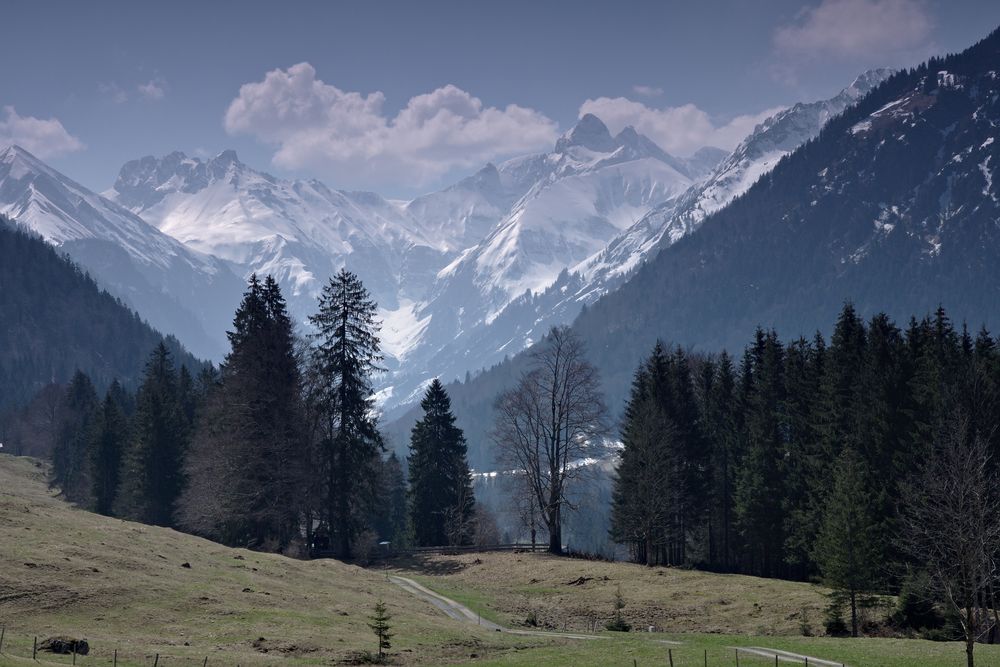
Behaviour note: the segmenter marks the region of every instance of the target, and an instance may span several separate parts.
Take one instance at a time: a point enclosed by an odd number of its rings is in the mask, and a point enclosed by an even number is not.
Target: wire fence
[[[55,653],[42,649],[44,637],[11,632],[5,625],[0,630],[0,666],[25,664],[130,667],[260,667],[273,665],[289,660],[298,664],[309,663],[300,656],[265,655],[236,657],[224,651],[213,654],[195,655],[196,649],[185,655],[171,651],[145,651],[126,643],[110,646],[98,644],[88,644],[86,653]],[[729,647],[697,648],[678,645],[658,648],[656,657],[622,657],[620,661],[609,662],[602,657],[601,665],[631,667],[757,667],[800,665],[806,667],[847,667],[841,663],[813,658],[765,648],[749,647]],[[505,654],[520,650],[509,646],[485,645],[474,656],[470,656],[470,662],[500,657]],[[408,651],[406,663],[419,662],[419,655]],[[316,664],[330,664],[330,657],[316,658]],[[334,664],[351,664],[347,656]],[[650,642],[664,642],[651,638]]]

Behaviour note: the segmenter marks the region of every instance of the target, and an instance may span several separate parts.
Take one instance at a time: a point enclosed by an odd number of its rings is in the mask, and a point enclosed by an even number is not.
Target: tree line
[[[1000,348],[986,329],[974,335],[964,326],[957,329],[943,308],[902,328],[882,313],[865,322],[849,303],[840,314],[829,342],[819,335],[783,343],[775,332],[759,329],[738,362],[727,354],[701,356],[658,343],[636,372],[621,427],[622,450],[614,490],[611,533],[635,561],[651,565],[694,566],[710,570],[795,579],[822,579],[838,592],[830,614],[857,635],[860,607],[878,593],[896,593],[926,575],[939,587],[935,598],[968,615],[961,623],[975,635],[976,617],[997,608],[993,601],[993,559],[1000,553],[996,474],[1000,399]],[[975,578],[955,588],[954,573]],[[955,565],[959,551],[976,563]]]
[[[272,277],[251,276],[228,335],[231,350],[218,368],[206,367],[193,376],[161,342],[150,354],[134,396],[115,381],[101,399],[88,375],[78,370],[67,387],[48,386],[15,416],[15,426],[40,442],[31,453],[51,456],[51,482],[71,501],[103,514],[181,529],[227,544],[299,555],[370,556],[382,541],[394,546],[463,544],[496,537],[489,517],[475,504],[463,433],[455,425],[448,395],[439,381],[430,382],[422,404],[425,415],[412,431],[411,454],[405,462],[387,452],[379,427],[372,382],[382,360],[376,306],[357,276],[343,269],[323,289],[308,338],[297,337],[278,284]]]

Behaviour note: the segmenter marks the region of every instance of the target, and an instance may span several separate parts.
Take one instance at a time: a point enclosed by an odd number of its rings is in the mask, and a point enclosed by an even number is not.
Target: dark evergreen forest
[[[37,236],[0,217],[0,415],[8,408],[25,402],[50,383],[68,383],[76,370],[83,370],[102,392],[116,379],[124,386],[134,391],[138,385],[146,356],[162,340],[175,358],[194,371],[204,365],[186,352],[175,338],[162,336],[117,299],[98,287],[89,275]]]

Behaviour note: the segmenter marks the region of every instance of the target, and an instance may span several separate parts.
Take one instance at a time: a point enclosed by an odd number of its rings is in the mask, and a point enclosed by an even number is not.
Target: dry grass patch
[[[620,584],[626,605],[622,615],[637,629],[655,628],[663,632],[680,633],[688,632],[769,635],[801,635],[803,616],[815,633],[820,633],[826,590],[816,585],[736,575],[727,575],[672,568],[651,568],[633,564],[560,558],[540,553],[496,552],[450,556],[436,555],[396,562],[396,569],[498,621],[519,627],[533,612],[542,627],[584,630],[596,626],[600,629],[613,615],[615,594]]]
[[[0,664],[16,664],[15,656],[31,656],[31,638],[65,635],[88,639],[92,653],[77,664],[105,664],[115,648],[119,649],[119,664],[149,664],[156,653],[161,655],[160,665],[215,663],[253,665],[280,662],[336,664],[348,660],[351,652],[375,648],[375,638],[366,624],[378,597],[384,598],[394,619],[393,651],[399,664],[445,664],[466,661],[473,655],[494,655],[515,645],[513,639],[461,625],[386,581],[384,574],[331,560],[309,562],[231,548],[178,532],[100,516],[68,506],[46,486],[46,466],[34,460],[0,455],[0,625],[6,625],[5,655]],[[53,661],[68,663],[70,658],[52,657]]]

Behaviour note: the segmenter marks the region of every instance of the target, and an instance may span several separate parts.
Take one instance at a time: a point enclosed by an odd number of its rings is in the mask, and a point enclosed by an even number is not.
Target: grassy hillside
[[[612,613],[611,601],[620,582],[627,605],[623,614],[636,625],[655,625],[662,631],[576,640],[494,633],[449,619],[430,605],[387,582],[383,570],[366,570],[331,560],[307,562],[226,547],[173,531],[107,518],[71,508],[46,487],[44,465],[32,459],[0,455],[0,625],[6,628],[0,667],[71,664],[71,657],[40,654],[38,663],[30,660],[32,638],[66,635],[88,639],[92,653],[77,660],[77,665],[109,665],[115,648],[122,667],[151,666],[159,653],[158,667],[216,665],[239,666],[348,664],[352,653],[374,646],[366,620],[378,596],[385,599],[394,618],[394,665],[444,665],[449,664],[566,667],[664,665],[672,649],[675,667],[735,665],[734,646],[770,647],[835,660],[857,667],[957,667],[965,662],[960,644],[881,639],[850,640],[800,636],[800,615],[804,609],[818,631],[823,589],[788,582],[555,558],[539,554],[489,554],[433,557],[398,568],[430,587],[506,624],[521,625],[531,610],[543,625],[583,630],[590,621],[604,622]],[[980,664],[1000,664],[1000,647],[979,646]],[[773,659],[743,653],[739,665],[772,665]]]
[[[532,612],[542,627],[586,630],[596,624],[599,629],[613,616],[613,602],[619,586],[626,604],[622,616],[637,629],[652,626],[663,632],[682,633],[693,632],[764,635],[800,635],[803,619],[818,634],[822,634],[822,613],[826,604],[825,589],[809,584],[737,575],[725,575],[671,568],[652,568],[633,564],[560,558],[540,553],[488,553],[451,556],[431,556],[399,565],[401,570],[415,574],[414,578],[437,591],[475,608],[478,603],[484,615],[509,626],[521,626]]]
[[[858,639],[803,636],[803,620],[813,634],[822,634],[826,589],[815,585],[737,575],[722,575],[695,571],[553,557],[542,553],[492,553],[430,556],[396,562],[393,569],[499,623],[522,628],[532,612],[542,627],[584,631],[596,623],[599,630],[614,614],[613,600],[619,585],[626,603],[622,616],[638,631],[654,626],[657,632],[610,633],[615,639],[539,647],[493,657],[481,663],[489,665],[537,665],[575,667],[587,665],[665,665],[669,647],[676,667],[725,666],[735,666],[735,647],[764,647],[817,657],[855,667],[959,667],[965,664],[964,645],[959,642],[933,642],[911,639],[862,638]],[[978,645],[977,665],[1000,665],[1000,646]],[[774,659],[741,652],[738,664],[746,666],[774,665]]]
[[[106,518],[70,507],[46,488],[44,467],[35,460],[0,455],[0,625],[7,625],[1,665],[23,664],[10,656],[31,656],[32,636],[69,635],[88,639],[93,651],[78,664],[107,664],[114,649],[119,649],[119,664],[152,664],[153,655],[160,653],[160,666],[201,664],[206,655],[210,664],[268,665],[278,661],[308,664],[343,662],[352,651],[374,648],[374,637],[365,623],[378,596],[385,599],[394,618],[394,649],[400,664],[446,664],[536,641],[492,634],[448,620],[436,610],[387,582],[382,572],[368,571],[332,560],[305,562],[222,546],[175,531]],[[66,664],[69,657],[44,658]]]

